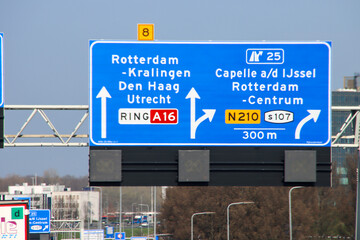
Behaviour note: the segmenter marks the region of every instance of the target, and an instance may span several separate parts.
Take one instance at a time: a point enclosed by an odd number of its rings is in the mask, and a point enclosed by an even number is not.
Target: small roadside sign
[[[28,220],[27,214],[28,208],[28,202],[23,200],[19,201],[0,201],[0,216],[1,220],[0,233],[0,239],[6,239],[25,240],[29,239]]]
[[[115,235],[115,240],[125,240],[126,235],[125,232],[116,232]]]
[[[107,227],[106,228],[106,238],[114,238],[114,227],[109,226]]]
[[[92,230],[82,230],[81,233],[81,239],[92,240],[104,240],[104,230],[102,229],[96,229]]]
[[[12,200],[24,200],[28,201],[28,206],[30,210],[31,207],[31,197],[12,197]]]
[[[46,209],[43,209],[39,210],[30,210],[29,221],[30,234],[31,233],[50,233],[50,210]]]
[[[141,41],[153,41],[154,39],[154,24],[138,24],[138,40]]]

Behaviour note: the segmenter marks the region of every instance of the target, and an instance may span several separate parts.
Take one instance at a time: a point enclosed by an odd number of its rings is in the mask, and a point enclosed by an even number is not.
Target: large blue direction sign
[[[31,233],[50,233],[50,210],[46,209],[43,209],[39,210],[30,210],[29,221],[30,234]]]
[[[90,41],[89,49],[90,59],[90,146],[330,146],[330,79],[331,45],[326,42],[149,42],[100,41]]]
[[[0,33],[0,108],[4,107],[3,87],[3,33]]]

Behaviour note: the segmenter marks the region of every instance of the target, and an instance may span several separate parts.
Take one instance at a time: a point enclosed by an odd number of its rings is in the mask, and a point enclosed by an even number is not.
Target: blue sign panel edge
[[[242,45],[249,44],[255,45],[266,44],[272,45],[279,44],[289,45],[304,44],[312,44],[325,45],[328,49],[328,100],[328,118],[330,122],[331,116],[331,57],[331,41],[313,41],[305,42],[301,41],[297,42],[237,42],[229,41],[217,42],[207,41],[203,42],[191,41],[164,41],[144,42],[132,41],[110,40],[89,40],[89,88],[90,92],[89,97],[89,112],[90,116],[89,118],[90,130],[89,138],[91,146],[287,146],[291,147],[293,146],[304,147],[315,146],[313,147],[326,146],[331,145],[331,126],[328,122],[328,134],[327,141],[319,144],[317,143],[268,143],[199,143],[131,143],[124,142],[126,143],[98,143],[92,139],[92,92],[92,50],[95,45],[101,43],[147,44],[238,44]]]
[[[4,77],[3,71],[4,73],[3,64],[3,50],[4,52],[3,45],[3,33],[0,33],[0,53],[1,51],[0,60],[0,88],[1,94],[0,103],[0,107],[3,107],[4,103],[4,90],[3,75]]]

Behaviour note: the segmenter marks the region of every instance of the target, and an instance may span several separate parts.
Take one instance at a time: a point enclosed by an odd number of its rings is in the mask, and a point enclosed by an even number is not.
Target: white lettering
[[[137,64],[145,65],[143,64],[166,65],[178,65],[179,61],[177,57],[161,57],[158,55],[150,57],[146,57],[134,55],[122,56],[120,59],[120,55],[114,54],[112,56],[112,64],[132,64],[139,65]]]
[[[112,55],[112,63],[113,65],[115,61],[118,65],[119,63],[119,55]]]
[[[237,70],[223,70],[220,68],[219,68],[215,70],[215,73],[216,77],[221,78],[221,77],[226,78],[234,79],[235,78],[256,78],[257,74],[258,73],[254,70],[249,69]]]
[[[120,91],[127,90],[133,91],[134,90],[138,91],[142,91],[142,84],[138,83],[137,82],[134,86],[134,84],[130,83],[127,84],[126,82],[122,81],[120,81],[119,84],[119,89]]]
[[[303,105],[303,98],[281,97],[275,97],[277,96],[270,97],[266,97],[264,98],[260,97],[256,98],[256,97],[252,95],[247,99],[248,103],[253,105],[254,104],[263,105],[261,104],[268,105],[277,105],[281,104],[290,105]]]

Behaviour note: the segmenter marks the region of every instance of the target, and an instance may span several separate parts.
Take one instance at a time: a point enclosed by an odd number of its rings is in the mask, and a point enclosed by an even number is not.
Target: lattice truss
[[[85,124],[89,114],[89,107],[86,105],[5,105],[5,147],[78,147],[88,147],[89,143],[88,126],[82,128],[86,129],[85,133],[81,134],[78,133],[79,129]],[[340,116],[344,119],[340,129],[336,129],[333,121],[332,140],[332,147],[359,147],[360,133],[360,106],[333,106],[332,108],[333,119]],[[71,113],[69,118],[74,118],[73,111],[82,112],[81,117],[71,132],[66,134],[61,134],[55,126],[53,122],[44,111],[59,112],[55,117],[61,115],[65,111]],[[33,120],[36,115],[42,116],[41,117],[53,134],[28,134],[24,132]],[[7,116],[10,111],[30,111],[30,114],[24,123],[20,124],[19,130],[12,130],[17,133],[8,134],[7,124],[13,125],[14,120]],[[61,121],[59,125],[66,124]],[[21,140],[25,139],[29,140],[26,142]],[[42,139],[48,139],[45,141]]]
[[[360,116],[359,111],[360,113],[360,106],[333,106],[332,109],[333,129],[332,136],[332,147],[350,147],[359,148]],[[340,129],[334,129],[335,125],[336,125],[341,125]],[[343,124],[338,124],[341,122],[335,123],[340,120]]]
[[[4,146],[7,147],[88,147],[88,126],[82,127],[83,125],[87,125],[87,120],[89,113],[88,105],[5,105],[5,127]],[[23,116],[19,117],[19,111],[23,115],[30,112],[25,122],[19,122]],[[71,127],[70,125],[74,123],[73,119],[79,115],[81,116],[80,120],[75,121],[75,127]],[[67,133],[60,133],[58,129],[69,129],[69,126],[71,130]],[[46,124],[39,125],[39,118],[45,121]],[[78,133],[79,129],[83,130],[83,134]],[[15,131],[11,135],[7,131]],[[58,126],[56,128],[54,122],[56,122]],[[42,133],[37,133],[41,130]],[[35,124],[37,127],[33,128]]]
[[[51,220],[50,225],[50,229],[52,233],[59,232],[81,232],[82,225],[80,220]]]

